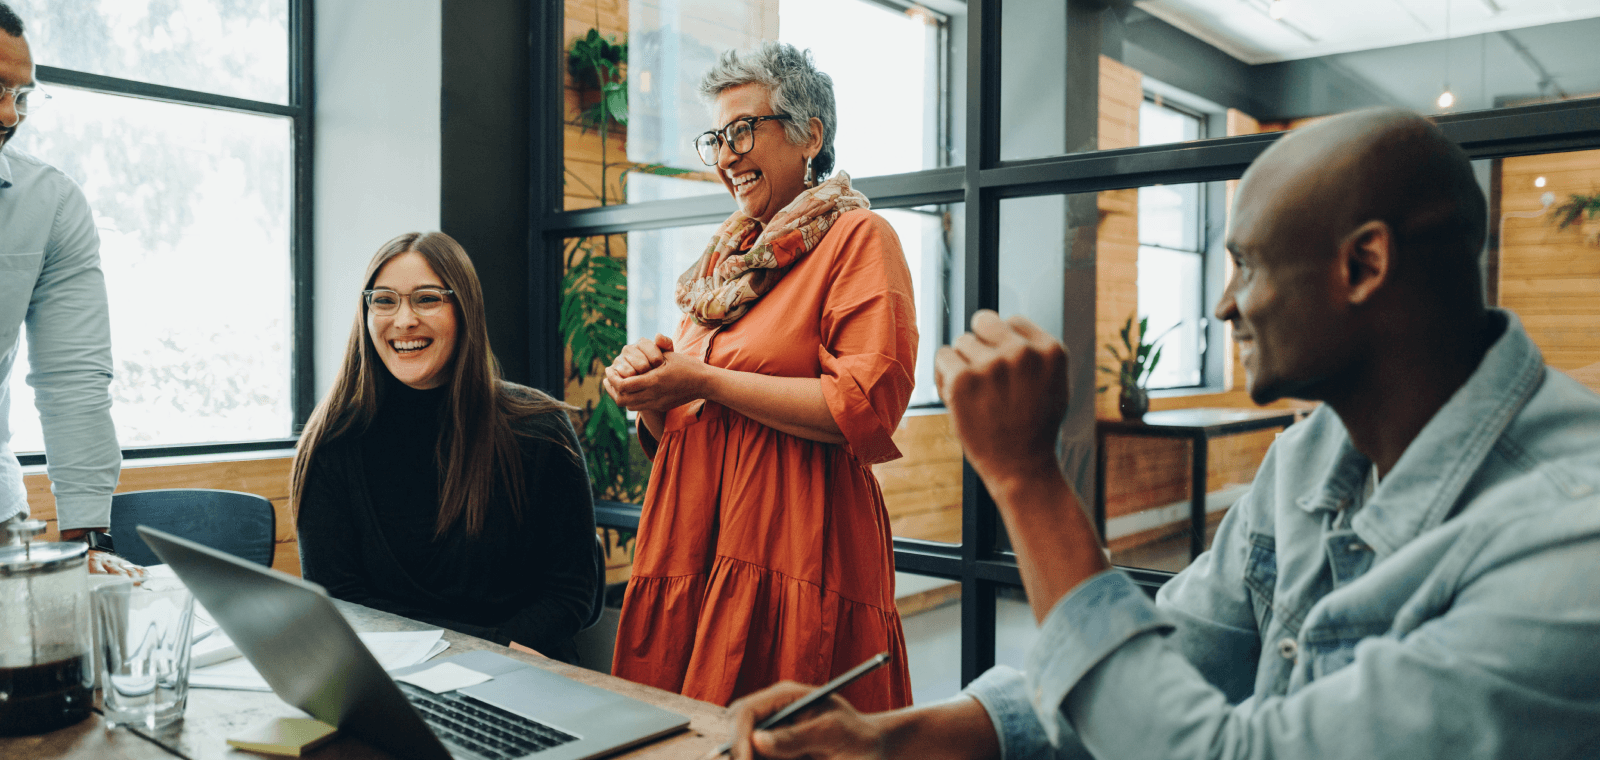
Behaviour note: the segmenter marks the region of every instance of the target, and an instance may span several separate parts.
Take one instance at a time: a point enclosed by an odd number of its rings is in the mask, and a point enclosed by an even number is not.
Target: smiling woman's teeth
[[[426,347],[431,344],[431,340],[421,339],[416,340],[396,341],[391,341],[391,346],[398,352],[404,353],[405,352],[419,350]]]
[[[761,172],[752,172],[732,179],[732,183],[736,191],[741,191],[747,186],[761,176]]]

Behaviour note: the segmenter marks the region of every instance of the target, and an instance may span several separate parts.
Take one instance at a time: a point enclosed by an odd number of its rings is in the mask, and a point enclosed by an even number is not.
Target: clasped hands
[[[1060,478],[1054,449],[1069,401],[1068,354],[1060,342],[1023,316],[1002,319],[993,311],[981,310],[972,317],[972,330],[938,352],[935,359],[936,381],[966,456],[992,493],[998,494],[1044,478]],[[986,712],[974,701],[863,716],[839,695],[802,714],[786,727],[756,732],[753,725],[808,692],[810,687],[782,682],[733,703],[734,759],[811,757],[817,760],[886,760],[890,758],[977,758],[997,756],[999,748]]]
[[[679,406],[705,397],[705,388],[711,369],[698,358],[676,352],[671,338],[658,334],[652,339],[642,339],[625,347],[605,371],[601,387],[620,406],[631,411],[664,413]]]

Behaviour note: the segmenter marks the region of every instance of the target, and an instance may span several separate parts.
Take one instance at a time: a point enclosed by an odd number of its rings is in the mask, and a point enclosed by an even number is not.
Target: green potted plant
[[[1158,345],[1171,330],[1177,328],[1177,323],[1151,341],[1147,333],[1148,317],[1139,320],[1137,333],[1133,333],[1133,316],[1131,315],[1120,330],[1122,350],[1109,343],[1105,345],[1117,363],[1117,367],[1098,366],[1100,372],[1116,376],[1120,390],[1119,401],[1119,411],[1125,420],[1139,420],[1149,410],[1149,397],[1146,385],[1151,374],[1159,362],[1162,350]],[[1098,392],[1104,392],[1109,389],[1110,385],[1098,387]]]
[[[1574,193],[1569,195],[1569,200],[1554,208],[1554,220],[1560,229],[1564,229],[1574,224],[1578,224],[1586,242],[1592,245],[1600,245],[1600,192],[1589,194]]]

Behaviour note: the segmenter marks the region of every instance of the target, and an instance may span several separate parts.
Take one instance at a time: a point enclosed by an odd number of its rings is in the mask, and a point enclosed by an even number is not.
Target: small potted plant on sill
[[[1591,245],[1600,246],[1600,192],[1589,194],[1574,193],[1569,195],[1569,200],[1555,207],[1553,219],[1561,230],[1574,224],[1578,224],[1586,242]]]
[[[1162,350],[1158,345],[1171,330],[1177,328],[1177,323],[1152,340],[1148,339],[1148,317],[1138,321],[1137,335],[1133,333],[1133,318],[1131,314],[1120,331],[1123,346],[1121,350],[1109,343],[1105,346],[1117,362],[1117,367],[1099,366],[1099,371],[1117,377],[1120,390],[1119,401],[1119,411],[1125,420],[1140,420],[1149,409],[1149,397],[1146,385],[1151,374],[1158,364]],[[1109,389],[1110,385],[1098,387],[1097,392],[1104,392]]]

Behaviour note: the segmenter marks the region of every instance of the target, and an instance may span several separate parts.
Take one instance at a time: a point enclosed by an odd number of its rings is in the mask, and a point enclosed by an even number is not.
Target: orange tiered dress
[[[819,685],[881,651],[891,652],[891,662],[842,692],[860,710],[879,711],[910,705],[911,693],[904,638],[894,602],[894,571],[889,521],[879,486],[868,466],[901,456],[891,438],[910,400],[917,346],[912,280],[896,234],[884,218],[865,209],[843,213],[819,244],[744,316],[733,324],[711,330],[683,320],[674,347],[722,368],[779,376],[820,378],[827,403],[847,442],[827,445],[779,432],[719,404],[699,401],[669,411],[656,452],[618,633],[613,674],[721,705],[783,679]]]

